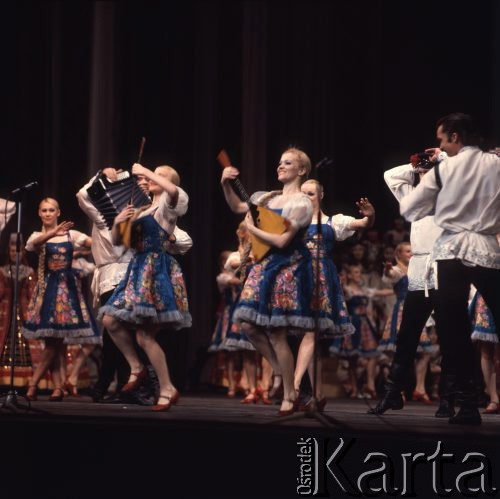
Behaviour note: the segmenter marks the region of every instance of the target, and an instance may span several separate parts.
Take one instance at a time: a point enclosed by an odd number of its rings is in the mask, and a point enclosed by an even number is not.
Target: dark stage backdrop
[[[205,348],[210,338],[218,295],[214,284],[217,256],[222,249],[236,249],[235,229],[239,219],[231,214],[224,201],[219,184],[220,169],[214,158],[221,147],[227,149],[250,191],[276,187],[275,166],[282,150],[291,144],[303,148],[315,163],[326,155],[334,159],[333,167],[322,173],[326,193],[325,212],[355,214],[354,200],[368,195],[377,208],[377,228],[385,229],[398,210],[382,179],[383,170],[407,161],[410,154],[434,143],[435,119],[452,111],[470,112],[480,120],[491,144],[500,145],[500,91],[499,44],[500,4],[493,0],[463,2],[385,1],[344,1],[323,2],[70,2],[13,2],[2,7],[3,25],[1,32],[3,119],[0,196],[6,197],[12,188],[37,179],[41,188],[31,192],[25,204],[23,230],[26,235],[39,226],[37,204],[44,195],[59,199],[65,219],[73,219],[80,230],[90,229],[76,202],[75,193],[95,171],[105,166],[129,167],[136,157],[141,136],[148,138],[142,162],[149,167],[167,163],[178,168],[191,201],[189,213],[178,222],[194,239],[194,248],[183,259],[194,322],[185,344],[189,366],[198,348]]]

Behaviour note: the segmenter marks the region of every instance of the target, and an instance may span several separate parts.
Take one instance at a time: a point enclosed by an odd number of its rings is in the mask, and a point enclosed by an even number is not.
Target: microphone
[[[38,182],[36,180],[25,185],[15,189],[11,192],[12,195],[16,195],[38,186]]]
[[[324,157],[323,159],[318,162],[315,166],[315,169],[318,170],[326,167],[332,164],[333,164],[333,160],[327,157]]]

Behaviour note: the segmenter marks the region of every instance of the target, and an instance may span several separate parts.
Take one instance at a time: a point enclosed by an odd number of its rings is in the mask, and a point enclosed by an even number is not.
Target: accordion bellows
[[[128,204],[132,204],[136,209],[151,203],[151,199],[137,186],[135,177],[127,170],[118,174],[116,181],[111,181],[104,175],[100,174],[93,183],[87,190],[90,200],[102,215],[108,228],[112,230],[114,219]]]

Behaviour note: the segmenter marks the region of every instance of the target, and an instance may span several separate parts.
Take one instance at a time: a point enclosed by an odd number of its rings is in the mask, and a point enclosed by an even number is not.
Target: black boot
[[[438,418],[449,418],[454,416],[455,414],[454,406],[455,405],[450,402],[449,398],[443,397],[442,396],[439,400],[439,404],[438,408],[435,413],[435,417]]]
[[[455,414],[455,408],[454,410],[456,391],[456,376],[451,374],[442,374],[439,384],[439,393],[440,399],[438,408],[435,414],[435,418],[452,418]]]
[[[449,418],[449,424],[475,425],[481,425],[481,416],[477,407],[477,391],[474,382],[470,381],[462,385],[464,388],[457,390],[457,402],[461,407],[455,416]]]
[[[94,403],[102,403],[106,393],[98,388],[93,388],[90,393],[91,398]]]
[[[474,425],[481,425],[482,421],[481,416],[476,406],[465,405],[461,405],[459,410],[456,415],[450,418],[448,422],[451,424]]]
[[[384,386],[384,394],[382,398],[376,406],[368,411],[366,412],[369,414],[381,415],[389,409],[396,410],[402,409],[404,405],[403,397],[401,393],[405,384],[408,379],[408,369],[398,364],[394,363],[391,366],[387,380]]]

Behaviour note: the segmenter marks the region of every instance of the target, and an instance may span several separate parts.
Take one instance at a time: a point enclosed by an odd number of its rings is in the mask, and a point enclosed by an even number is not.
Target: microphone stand
[[[33,409],[29,400],[24,395],[20,395],[28,401],[28,405],[21,404],[18,400],[18,395],[14,385],[14,376],[16,352],[17,316],[18,310],[19,288],[19,273],[21,253],[21,229],[22,203],[19,197],[16,201],[17,224],[16,241],[16,257],[15,272],[13,288],[13,294],[11,316],[10,341],[10,383],[8,392],[0,397],[6,399],[0,406],[0,411],[5,410],[16,413],[21,409],[28,411]],[[36,412],[45,412],[39,411]]]

